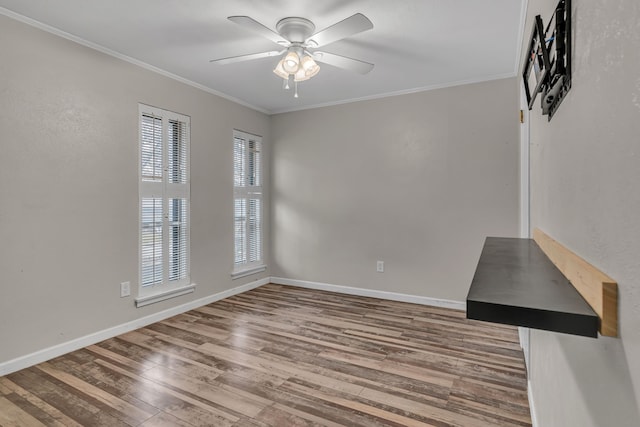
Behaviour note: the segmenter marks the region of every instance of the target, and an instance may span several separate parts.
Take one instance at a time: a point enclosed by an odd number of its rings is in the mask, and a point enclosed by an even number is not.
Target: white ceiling
[[[275,113],[466,83],[516,76],[526,0],[193,0],[0,0],[0,12],[48,30],[153,67],[264,112]],[[325,46],[322,50],[375,63],[375,68],[369,74],[363,75],[321,64],[321,71],[317,76],[299,85],[300,98],[294,99],[292,91],[282,90],[282,80],[271,72],[279,58],[268,58],[226,65],[210,64],[209,59],[274,50],[274,43],[226,19],[230,15],[247,15],[275,31],[276,22],[287,16],[299,16],[312,20],[318,31],[358,12],[363,13],[373,22],[373,29]]]

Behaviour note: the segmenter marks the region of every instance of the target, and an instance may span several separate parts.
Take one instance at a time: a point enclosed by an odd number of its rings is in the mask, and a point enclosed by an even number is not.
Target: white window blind
[[[263,265],[262,242],[262,146],[261,137],[234,130],[234,248],[234,271],[238,272]]]
[[[139,184],[140,204],[140,296],[168,291],[190,283],[189,270],[189,157],[190,117],[140,104],[140,180]]]
[[[162,241],[163,235],[162,230],[163,226],[162,221],[162,198],[143,197],[141,201],[141,283],[142,287],[157,285],[161,284],[163,280],[162,267]]]

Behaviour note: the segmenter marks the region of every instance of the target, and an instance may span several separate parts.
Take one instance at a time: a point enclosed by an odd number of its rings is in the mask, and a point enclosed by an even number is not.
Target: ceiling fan
[[[366,74],[374,68],[374,64],[352,58],[318,50],[317,49],[326,45],[373,28],[371,21],[361,13],[357,13],[316,33],[315,26],[310,20],[299,17],[287,17],[280,20],[276,25],[276,32],[247,16],[229,16],[229,20],[268,39],[284,48],[284,49],[216,59],[209,62],[220,64],[227,64],[269,57],[283,56],[272,72],[284,79],[283,84],[285,89],[289,89],[289,81],[293,80],[296,86],[295,97],[298,98],[297,83],[309,79],[317,74],[320,68],[316,61],[362,74]]]

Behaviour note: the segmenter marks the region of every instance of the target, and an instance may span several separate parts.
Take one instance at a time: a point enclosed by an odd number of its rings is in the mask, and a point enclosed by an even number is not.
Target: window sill
[[[231,276],[232,280],[244,277],[265,271],[267,269],[266,265],[259,265],[257,266],[251,267],[240,270],[236,270],[231,273]]]
[[[193,283],[188,285],[173,289],[159,292],[154,294],[142,296],[135,299],[135,303],[137,308],[152,304],[172,298],[188,294],[194,292],[196,284]]]

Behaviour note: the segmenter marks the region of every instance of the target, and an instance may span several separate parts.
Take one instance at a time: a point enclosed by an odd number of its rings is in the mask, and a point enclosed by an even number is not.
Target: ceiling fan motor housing
[[[276,29],[281,36],[292,43],[303,43],[315,32],[315,25],[308,19],[297,17],[288,17],[280,20],[276,25]]]

